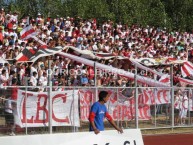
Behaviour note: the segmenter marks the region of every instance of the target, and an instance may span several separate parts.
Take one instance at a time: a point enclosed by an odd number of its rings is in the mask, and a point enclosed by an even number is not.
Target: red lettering
[[[47,123],[48,121],[48,111],[46,107],[47,105],[47,98],[48,98],[46,94],[40,94],[36,97],[38,97],[37,108],[36,119],[35,117],[34,123]],[[40,115],[39,117],[40,111],[43,111],[42,115],[44,112],[44,119],[40,120]],[[43,102],[43,104],[44,105],[40,106],[41,104],[39,103]],[[42,99],[44,99],[44,101],[39,101]]]
[[[118,119],[118,108],[117,105],[113,111],[113,118],[114,120]]]
[[[150,107],[147,105],[142,106],[144,107],[139,108],[139,118],[142,119],[150,119]]]
[[[21,122],[23,123],[27,123],[25,122],[29,123],[33,123],[33,118],[34,116],[31,117],[31,119],[27,119],[26,116],[26,102],[28,97],[33,96],[33,94],[29,93],[27,93],[23,92],[22,95],[24,99],[23,98],[22,107],[22,117]]]
[[[91,91],[87,91],[85,92],[81,91],[80,93],[82,97],[80,97],[80,102],[81,104],[85,104],[86,102],[87,105],[90,104],[94,101],[93,93]]]
[[[55,120],[57,122],[64,122],[69,123],[69,117],[67,116],[62,119],[56,117],[54,113],[54,109],[52,112],[52,116],[53,120]],[[52,106],[54,101],[54,100],[58,98],[62,98],[64,104],[65,103],[66,103],[67,96],[66,95],[68,94],[57,94],[57,95],[53,97],[52,102]]]
[[[161,99],[161,93],[162,91],[160,89],[157,93],[157,97],[160,104],[162,102]]]
[[[143,117],[142,108],[139,108],[138,111],[139,112],[138,117],[141,119],[145,119]]]
[[[93,97],[93,93],[89,91],[88,91],[86,93],[85,91],[84,97],[84,101],[87,103],[85,104],[89,104],[92,103]]]
[[[155,104],[155,95],[154,91],[151,90],[147,92],[151,95],[150,96],[151,104]]]
[[[157,92],[157,98],[158,98],[159,103],[168,103],[169,102],[167,98],[167,90],[158,90],[158,92]],[[162,97],[163,97],[164,101],[161,100]],[[164,101],[165,101],[165,102]]]
[[[164,92],[163,93],[163,97],[166,103],[170,102],[169,101],[168,99],[170,99],[167,97],[171,95],[167,94],[170,92],[167,90],[163,90]]]
[[[138,96],[138,102],[139,104],[143,104],[144,100],[143,96],[144,95],[140,94]]]
[[[152,93],[151,89],[150,91],[144,90],[143,91],[143,95],[141,96],[142,95],[138,96],[143,98],[143,103],[141,104],[148,104],[150,100],[151,97],[150,97]]]
[[[111,93],[110,97],[111,95],[110,100],[113,104],[116,103],[117,99],[117,94],[112,94],[113,93]]]
[[[130,110],[128,106],[123,105],[122,108],[122,120],[126,120],[124,119],[128,120],[132,117],[129,116],[131,116],[130,114]]]
[[[143,108],[144,116],[145,114],[145,119],[150,119],[151,118],[150,113],[150,106],[149,105],[145,105]]]
[[[93,101],[94,103],[94,99],[93,92],[91,91],[80,91],[80,116],[82,120],[88,120],[89,113],[91,104],[92,104]]]
[[[80,106],[80,111],[81,119],[84,120],[88,120],[89,112],[90,111],[89,106]]]

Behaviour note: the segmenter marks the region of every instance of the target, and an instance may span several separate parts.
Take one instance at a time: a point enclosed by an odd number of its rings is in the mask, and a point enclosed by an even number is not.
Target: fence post
[[[172,130],[173,132],[174,124],[174,92],[173,79],[173,64],[171,64],[170,69],[170,79],[171,93],[170,92],[171,96],[171,107],[172,111],[170,112],[172,113],[171,116],[172,121],[171,119],[172,123]]]
[[[120,124],[119,118],[121,115],[121,110],[122,112],[121,107],[120,110],[116,111],[118,112],[117,117],[118,115],[117,120],[117,125],[119,128]],[[119,101],[118,88],[116,88],[117,102],[117,106],[121,106],[120,105]],[[119,107],[118,107],[118,108],[119,108]]]
[[[186,92],[188,100],[188,125],[190,125],[190,104],[189,102],[190,98],[189,100],[190,96],[190,88],[188,88],[188,90]]]
[[[52,86],[51,77],[53,72],[51,70],[51,60],[49,60],[48,63],[48,68],[49,66],[48,73],[48,81],[49,85],[48,98],[48,103],[49,117],[49,133],[52,134],[52,97],[51,99]]]
[[[73,97],[72,95],[73,99],[73,132],[76,132],[75,121],[75,99],[74,101],[75,97],[74,95],[75,93],[75,89],[74,91],[75,88],[73,86]]]
[[[139,124],[138,119],[138,93],[137,80],[137,65],[135,65],[135,81],[134,79],[135,83],[135,125],[137,129],[138,127],[138,122]]]
[[[28,82],[28,78],[26,77],[24,78],[25,84],[25,97],[24,101],[25,99],[25,103],[26,105],[27,97],[27,92]],[[28,134],[27,121],[27,113],[24,115],[26,115],[25,118],[25,130],[26,136]],[[26,108],[25,109],[26,111]]]
[[[156,117],[157,108],[156,110],[157,106],[156,108],[157,105],[155,101],[154,106],[154,125],[155,129],[157,125],[157,120],[156,122],[157,116]],[[156,96],[156,89],[154,87],[154,96]]]
[[[96,102],[98,98],[98,94],[97,81],[97,72],[98,74],[96,66],[96,62],[94,62],[94,81],[95,85],[94,83],[95,91],[95,100]],[[94,103],[93,101],[91,105]]]
[[[94,80],[95,88],[97,85],[97,75],[96,62],[94,62]]]

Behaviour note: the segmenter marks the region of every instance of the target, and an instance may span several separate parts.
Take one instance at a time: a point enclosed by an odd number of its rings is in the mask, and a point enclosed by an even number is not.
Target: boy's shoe
[[[15,134],[16,133],[12,132],[8,135],[13,136],[15,136]]]

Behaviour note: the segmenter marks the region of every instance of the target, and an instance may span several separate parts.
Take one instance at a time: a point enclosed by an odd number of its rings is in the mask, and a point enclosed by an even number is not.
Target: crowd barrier
[[[55,144],[64,145],[75,145],[79,144],[90,145],[144,145],[141,133],[139,129],[127,129],[126,131],[125,129],[123,134],[118,134],[115,130],[103,131],[100,134],[96,135],[94,133],[88,132],[68,133],[53,134],[33,135],[19,136],[11,137],[1,137],[0,142],[0,144],[7,145],[13,144],[26,145],[40,145],[44,144],[49,145],[57,145]]]
[[[10,87],[1,88],[0,105],[0,136],[11,135],[19,135],[40,134],[53,133],[84,132],[89,130],[89,126],[88,117],[90,108],[93,103],[98,100],[98,92],[102,90],[106,90],[111,94],[110,99],[106,104],[107,107],[110,114],[119,127],[126,129],[151,129],[164,128],[189,127],[193,127],[193,97],[192,88],[184,88],[170,87],[167,88],[141,87],[71,87],[56,86],[48,87],[50,86],[45,87],[43,92],[38,91],[37,87],[25,86]],[[9,114],[6,113],[6,103],[10,103],[13,110],[13,118],[11,118]],[[105,121],[105,129],[109,130],[113,129],[106,119]],[[14,121],[13,125],[9,125],[9,119]]]

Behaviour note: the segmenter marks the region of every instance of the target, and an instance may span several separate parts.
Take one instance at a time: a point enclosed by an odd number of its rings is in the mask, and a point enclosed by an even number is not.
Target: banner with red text
[[[15,114],[15,123],[21,127],[26,127],[24,126],[31,127],[35,127],[48,126],[49,119],[48,102],[48,94],[45,92],[33,92],[18,90],[17,109],[16,113]],[[55,126],[80,126],[79,120],[78,105],[78,90],[67,90],[69,91],[58,92],[60,91],[53,92],[51,93],[52,103],[52,125]]]
[[[79,90],[79,98],[80,114],[80,119],[83,121],[88,121],[89,112],[91,107],[94,102],[99,101],[97,100],[99,99],[95,98],[95,90],[89,89],[84,89]]]
[[[149,88],[145,89],[141,89],[143,95],[141,96],[144,96],[140,99],[143,99],[143,103],[146,104],[150,105],[159,104],[166,104],[171,103],[171,94],[170,89],[152,89]]]
[[[73,95],[73,90],[62,91],[55,91],[51,93],[52,103],[53,104],[52,121],[53,126],[79,126],[79,120],[88,121],[88,118],[91,105],[95,102],[98,101],[98,91],[103,90],[105,90],[101,88],[97,91],[93,89],[85,89],[75,90]],[[48,95],[46,92],[40,93],[27,91],[27,92],[20,90],[18,91],[17,108],[17,112],[15,116],[16,118],[16,124],[22,127],[28,126],[29,127],[33,127],[48,126],[49,119],[48,108]],[[135,119],[135,100],[134,96],[127,97],[122,94],[122,90],[116,89],[104,89],[111,94],[109,100],[106,104],[110,115],[112,116],[114,120],[118,120],[122,121]],[[140,120],[147,120],[151,118],[150,109],[150,105],[157,104],[163,104],[170,103],[170,91],[165,89],[140,89],[138,97],[138,116]],[[131,89],[130,87],[125,89]],[[72,103],[74,98],[74,104]],[[80,113],[80,118],[78,117]]]
[[[106,104],[108,110],[110,115],[111,115],[114,120],[118,120],[122,121],[131,120],[135,118],[135,101],[134,97],[126,97],[118,90],[108,89],[104,89],[107,91],[111,94],[110,97],[109,101]],[[95,91],[91,90],[80,90],[79,94],[80,98],[80,117],[82,121],[88,121],[89,111],[92,104],[94,102],[98,100],[99,99],[95,97]],[[151,118],[149,105],[145,104],[141,101],[139,100],[143,100],[143,95],[139,95],[138,102],[138,116],[140,120],[147,120]],[[118,97],[117,95],[118,93]]]
[[[135,100],[134,96],[130,97],[126,97],[120,92],[119,92],[117,97],[117,93],[110,91],[109,91],[111,94],[111,98],[107,104],[108,109],[109,113],[110,114],[111,114],[114,120],[126,121],[130,120],[134,120],[135,118]],[[144,95],[140,94],[138,96],[138,119],[141,120],[149,120],[151,117],[150,110],[150,106],[146,104],[145,104],[141,101],[140,101],[143,96]]]

